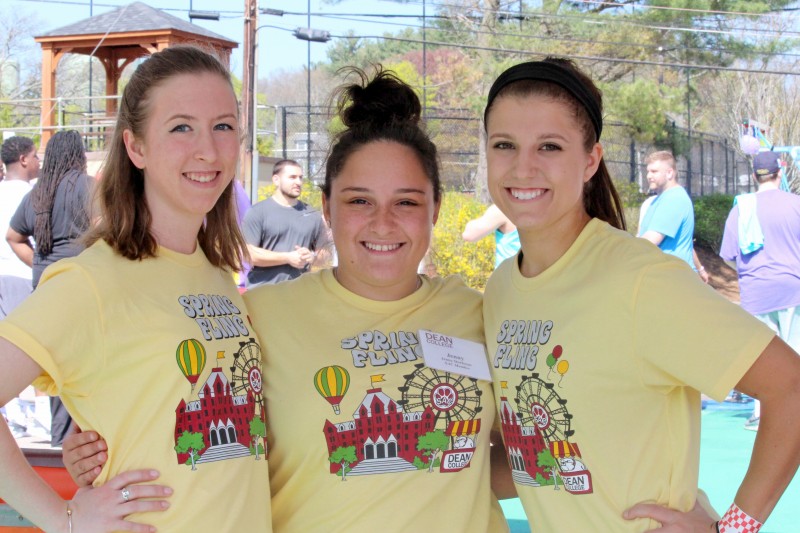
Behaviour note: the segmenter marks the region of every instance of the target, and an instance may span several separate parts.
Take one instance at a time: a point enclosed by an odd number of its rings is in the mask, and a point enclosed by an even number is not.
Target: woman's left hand
[[[87,487],[79,489],[71,503],[73,530],[83,533],[100,533],[114,531],[128,531],[136,533],[155,533],[155,527],[126,520],[127,516],[135,513],[164,512],[170,504],[164,499],[172,494],[172,490],[166,486],[147,483],[159,478],[156,470],[132,470],[120,474],[108,480],[104,485],[95,488]]]

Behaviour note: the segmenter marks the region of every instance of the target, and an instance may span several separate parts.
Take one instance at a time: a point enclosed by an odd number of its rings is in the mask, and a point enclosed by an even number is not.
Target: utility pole
[[[255,60],[257,44],[257,0],[245,0],[244,19],[243,51],[244,65],[241,99],[242,113],[242,130],[244,134],[244,142],[240,152],[240,177],[244,183],[245,190],[252,191],[257,187],[252,183],[253,171],[254,138],[255,112],[255,90],[256,86],[255,73]],[[250,201],[255,202],[257,198],[252,197]]]
[[[427,95],[427,47],[426,24],[426,0],[423,0],[423,25],[422,29],[423,35],[422,68],[423,71],[422,76],[422,81],[423,85],[422,90],[422,115],[423,121],[426,117]]]
[[[88,71],[89,69],[89,84],[88,89],[89,101],[88,106],[89,110],[90,124],[92,124],[91,120],[93,112],[93,102],[92,98],[93,94],[93,72],[92,63],[93,55],[90,55],[89,58]],[[93,17],[93,0],[90,0],[89,5],[90,14],[89,12],[90,18]],[[114,96],[112,95],[106,95],[109,96]],[[90,129],[91,132],[91,126]]]
[[[311,160],[311,77],[310,69],[311,63],[311,43],[310,39],[307,43],[307,129],[307,137],[306,142],[307,160],[306,175],[307,179],[311,179],[312,175]],[[311,27],[311,13],[310,9],[311,5],[311,0],[307,0],[307,23],[309,30]]]

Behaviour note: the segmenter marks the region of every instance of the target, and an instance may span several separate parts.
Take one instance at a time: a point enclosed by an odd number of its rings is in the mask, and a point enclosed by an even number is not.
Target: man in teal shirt
[[[693,248],[694,216],[692,201],[685,189],[677,182],[677,173],[674,155],[667,151],[658,151],[647,156],[647,177],[651,190],[655,190],[657,195],[648,208],[639,231],[639,236],[652,242],[664,252],[683,259],[700,275],[704,282],[708,282],[708,275],[696,255]]]

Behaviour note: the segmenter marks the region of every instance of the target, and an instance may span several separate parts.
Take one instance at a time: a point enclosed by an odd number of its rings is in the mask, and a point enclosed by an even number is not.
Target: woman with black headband
[[[663,527],[662,531],[755,532],[767,518],[796,471],[800,457],[800,357],[765,326],[703,284],[683,262],[626,233],[622,207],[602,157],[602,95],[590,79],[567,60],[550,58],[513,66],[498,77],[490,91],[485,113],[489,190],[495,203],[519,230],[522,249],[516,259],[501,264],[487,284],[484,302],[485,328],[503,434],[518,493],[534,531],[642,531]],[[762,400],[762,418],[749,470],[729,511],[717,522],[704,494],[698,490],[700,390],[721,401],[733,387]]]

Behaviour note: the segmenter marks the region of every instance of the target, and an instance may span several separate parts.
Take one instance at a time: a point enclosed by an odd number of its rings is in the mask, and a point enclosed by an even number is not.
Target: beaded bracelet
[[[758,533],[763,524],[743,511],[734,502],[717,524],[717,529],[718,533]]]
[[[68,500],[66,503],[66,511],[68,519],[68,533],[73,533],[72,512],[70,505]]]

